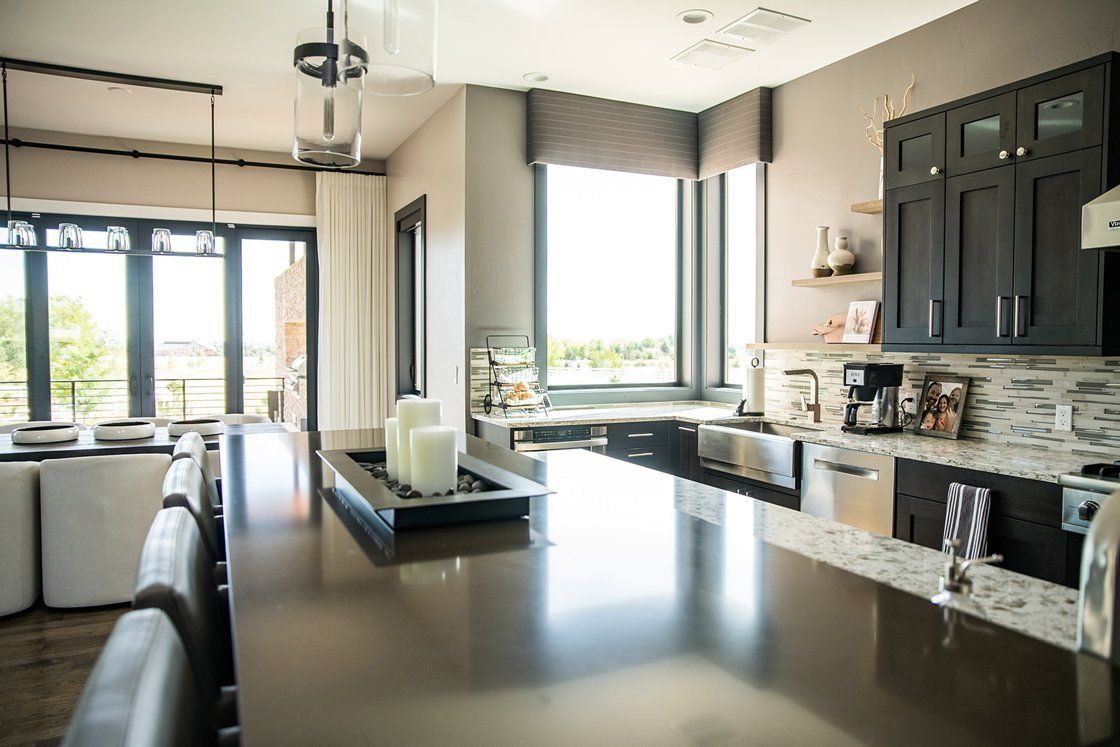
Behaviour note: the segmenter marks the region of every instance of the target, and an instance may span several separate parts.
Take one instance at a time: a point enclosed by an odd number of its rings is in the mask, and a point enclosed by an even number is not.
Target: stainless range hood
[[[1082,209],[1082,249],[1088,250],[1120,248],[1120,186],[1117,186],[1084,205]]]

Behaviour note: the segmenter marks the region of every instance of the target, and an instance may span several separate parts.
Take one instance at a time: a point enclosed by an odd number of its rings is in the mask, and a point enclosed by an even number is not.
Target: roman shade
[[[698,116],[699,179],[705,179],[747,164],[771,161],[773,148],[772,129],[772,88],[757,88],[701,112]]]
[[[533,88],[528,94],[528,162],[583,167],[691,179],[696,179],[698,174],[697,117],[694,113]]]

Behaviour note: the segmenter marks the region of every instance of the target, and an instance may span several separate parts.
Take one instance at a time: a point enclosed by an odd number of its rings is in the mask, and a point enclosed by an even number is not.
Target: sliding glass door
[[[194,256],[194,231],[210,225],[30,214],[16,217],[34,222],[44,245],[57,247],[59,222],[80,224],[84,249],[105,249],[107,225],[124,225],[129,231],[135,249],[149,252],[154,228],[169,229],[173,254],[167,256],[74,251],[27,252],[0,250],[0,423],[40,418],[90,423],[127,416],[190,417],[227,412],[256,413],[304,427],[314,427],[317,263],[312,230],[218,226],[217,256]]]

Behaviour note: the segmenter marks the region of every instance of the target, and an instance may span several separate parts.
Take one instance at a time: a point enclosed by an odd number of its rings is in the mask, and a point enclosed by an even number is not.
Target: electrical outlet
[[[1073,410],[1072,405],[1057,404],[1055,408],[1055,431],[1072,432],[1072,418]]]

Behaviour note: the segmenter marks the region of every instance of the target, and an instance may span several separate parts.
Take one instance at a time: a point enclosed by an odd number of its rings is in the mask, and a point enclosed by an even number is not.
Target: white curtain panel
[[[355,174],[320,172],[316,176],[317,196],[316,214],[319,269],[318,426],[319,430],[380,427],[386,414],[391,366],[389,347],[392,298],[388,238],[389,234],[386,177]]]

